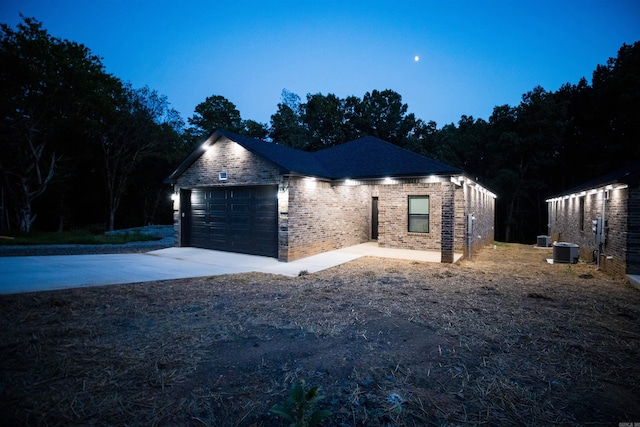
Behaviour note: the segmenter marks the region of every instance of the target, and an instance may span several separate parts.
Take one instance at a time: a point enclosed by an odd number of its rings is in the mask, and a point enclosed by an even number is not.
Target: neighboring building
[[[370,136],[312,153],[306,152],[217,129],[198,148],[182,162],[166,181],[174,186],[174,214],[177,246],[189,246],[275,257],[282,261],[291,261],[327,251],[375,240],[383,247],[441,251],[441,262],[453,262],[455,253],[467,254],[483,245],[492,244],[494,236],[495,195],[463,174],[460,170]]]
[[[580,248],[580,258],[586,261],[593,261],[599,264],[601,269],[613,275],[619,276],[640,274],[640,163],[618,170],[590,181],[547,200],[550,236],[552,241],[562,241],[578,244]]]

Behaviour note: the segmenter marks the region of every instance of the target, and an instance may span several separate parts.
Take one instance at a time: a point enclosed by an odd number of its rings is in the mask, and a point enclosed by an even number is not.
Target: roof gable
[[[437,175],[460,174],[461,170],[394,145],[374,137],[365,137],[313,153],[300,150],[223,130],[216,130],[209,135],[202,144],[187,157],[164,182],[172,183],[203,154],[206,146],[214,144],[223,136],[278,167],[282,174],[298,174],[330,179],[343,179],[348,178],[357,179],[391,177]]]
[[[218,131],[219,134],[237,143],[249,151],[260,156],[266,160],[274,164],[281,169],[282,173],[295,173],[303,175],[326,176],[330,174],[320,163],[313,153],[308,152],[246,136],[226,131]]]

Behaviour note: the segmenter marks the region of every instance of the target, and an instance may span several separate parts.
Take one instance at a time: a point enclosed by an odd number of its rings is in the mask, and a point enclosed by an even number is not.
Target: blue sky
[[[244,118],[269,123],[284,87],[304,98],[309,93],[363,96],[368,91],[390,89],[400,93],[412,112],[425,121],[436,120],[438,127],[459,121],[461,114],[487,119],[496,105],[518,105],[523,94],[538,85],[555,92],[563,83],[577,83],[582,76],[590,80],[594,68],[616,54],[622,44],[640,40],[640,0],[567,1],[557,0],[464,1],[302,1],[76,0],[5,0],[0,3],[0,22],[15,26],[20,20],[19,13],[40,20],[52,35],[83,43],[103,59],[107,71],[139,88],[146,85],[164,95],[185,119],[191,116],[196,105],[212,95],[222,95],[235,104]]]

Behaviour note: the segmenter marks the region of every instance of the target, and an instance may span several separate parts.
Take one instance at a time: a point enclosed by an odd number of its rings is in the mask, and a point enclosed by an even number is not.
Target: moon
[[[414,61],[417,62],[420,60],[419,56],[416,55],[414,58]]]

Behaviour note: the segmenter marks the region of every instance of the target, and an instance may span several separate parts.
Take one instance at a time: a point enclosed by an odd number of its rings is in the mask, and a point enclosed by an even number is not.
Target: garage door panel
[[[262,186],[260,187],[236,187],[196,189],[192,190],[192,228],[191,244],[197,247],[277,257],[277,186]]]
[[[246,214],[250,213],[250,206],[247,204],[231,203],[229,206],[229,210],[239,215]]]
[[[220,212],[224,214],[226,213],[227,209],[227,203],[223,202],[221,203],[217,202],[215,203],[209,203],[208,205],[208,209],[206,209],[210,212]]]

